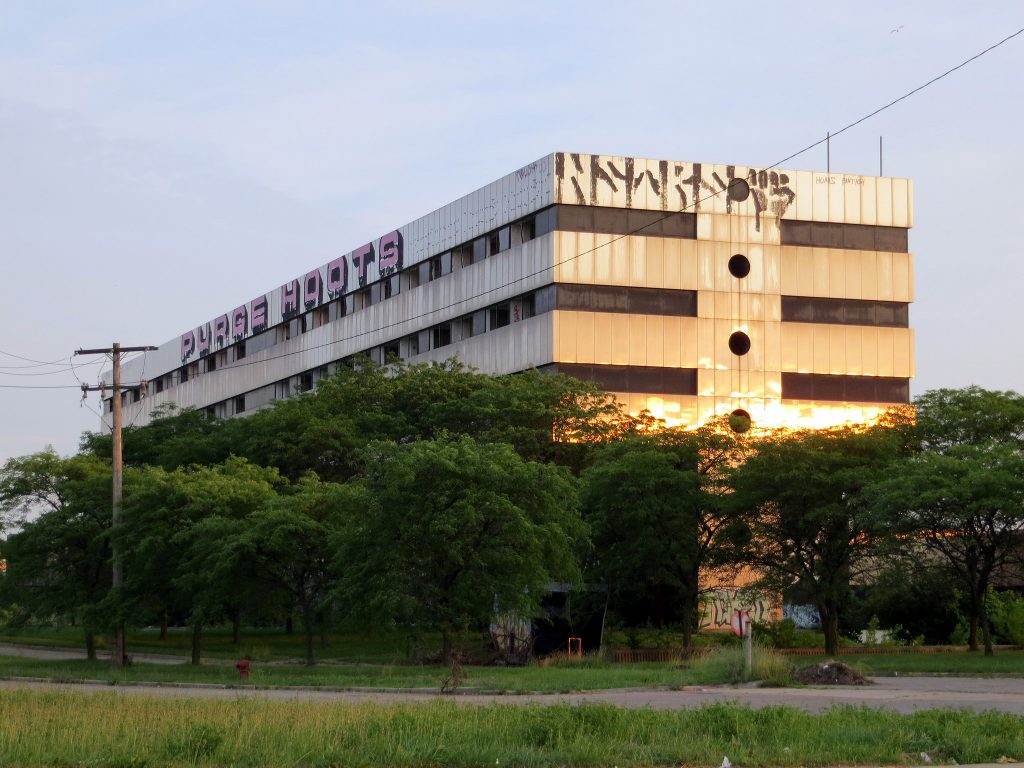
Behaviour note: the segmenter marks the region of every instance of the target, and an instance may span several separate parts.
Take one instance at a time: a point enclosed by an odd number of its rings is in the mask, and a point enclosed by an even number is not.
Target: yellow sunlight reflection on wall
[[[656,396],[618,395],[620,402],[628,402],[630,415],[636,417],[645,409],[667,427],[684,427],[695,428],[717,417],[727,415],[739,407],[750,413],[754,428],[821,429],[850,424],[872,424],[887,410],[882,406],[847,403],[827,403],[800,401],[763,400],[752,398],[718,398],[698,397],[696,406],[684,406],[679,401]]]

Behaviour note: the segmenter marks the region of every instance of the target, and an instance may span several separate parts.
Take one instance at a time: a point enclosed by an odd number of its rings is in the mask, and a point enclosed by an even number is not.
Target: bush
[[[990,591],[987,596],[987,606],[995,641],[1019,646],[1024,644],[1024,596],[1012,591],[1006,591],[1000,592]]]

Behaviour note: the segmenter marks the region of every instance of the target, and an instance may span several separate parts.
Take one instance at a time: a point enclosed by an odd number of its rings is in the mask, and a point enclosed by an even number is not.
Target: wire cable
[[[699,209],[701,203],[714,198],[729,189],[712,190],[704,197],[696,197],[677,211],[672,210],[640,227],[612,238],[587,250],[578,252],[552,264],[503,284],[457,300],[451,303],[368,330],[355,333],[328,342],[274,355],[257,360],[233,363],[213,371],[196,372],[190,379],[221,371],[234,370],[251,365],[263,365],[271,361],[330,347],[368,335],[377,333],[455,308],[466,303],[512,287],[522,282],[562,266],[625,238],[638,234],[676,214]],[[1024,27],[997,42],[951,68],[867,114],[829,134],[827,138],[818,140],[764,168],[766,170],[777,168],[781,164],[801,155],[900,103],[1024,33]],[[179,376],[178,369],[168,372],[174,382]]]

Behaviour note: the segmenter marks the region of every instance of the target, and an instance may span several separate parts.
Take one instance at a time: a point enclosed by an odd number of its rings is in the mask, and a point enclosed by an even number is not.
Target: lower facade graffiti
[[[719,588],[708,591],[703,597],[703,609],[701,614],[700,629],[730,629],[733,611],[738,610],[747,611],[752,622],[763,623],[775,620],[781,617],[780,607],[764,596],[753,593],[749,589],[735,588]]]
[[[815,629],[820,628],[821,624],[820,616],[817,607],[811,604],[783,604],[783,618],[791,620],[797,628],[804,629]]]

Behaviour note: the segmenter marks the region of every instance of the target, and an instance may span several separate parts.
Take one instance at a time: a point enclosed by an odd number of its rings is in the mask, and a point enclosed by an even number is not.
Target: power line
[[[825,139],[821,139],[794,153],[776,162],[767,168],[774,168],[820,145],[884,111],[930,86],[988,53],[1014,38],[1024,33],[1024,27],[1015,32],[937,76],[905,93],[892,101],[835,131],[830,132]]]
[[[0,384],[0,388],[23,389],[74,389],[79,390],[81,389],[80,385],[18,385]]]
[[[678,211],[670,211],[640,227],[612,238],[606,242],[575,254],[512,281],[457,300],[451,303],[373,329],[352,334],[329,342],[246,362],[237,362],[215,371],[234,370],[251,365],[262,365],[270,361],[326,348],[427,317],[503,290],[584,256],[595,252],[627,237],[638,234],[676,214],[698,209],[700,204],[729,190],[722,189],[712,191],[703,197],[697,197]],[[1011,40],[1024,33],[1023,27],[994,44],[882,106],[835,131],[829,132],[831,138],[841,134],[898,104]],[[764,170],[774,168],[824,143],[827,139],[820,139],[768,166]],[[210,371],[196,372],[195,377],[209,375]],[[176,369],[170,372],[172,379],[177,379],[179,375]]]

